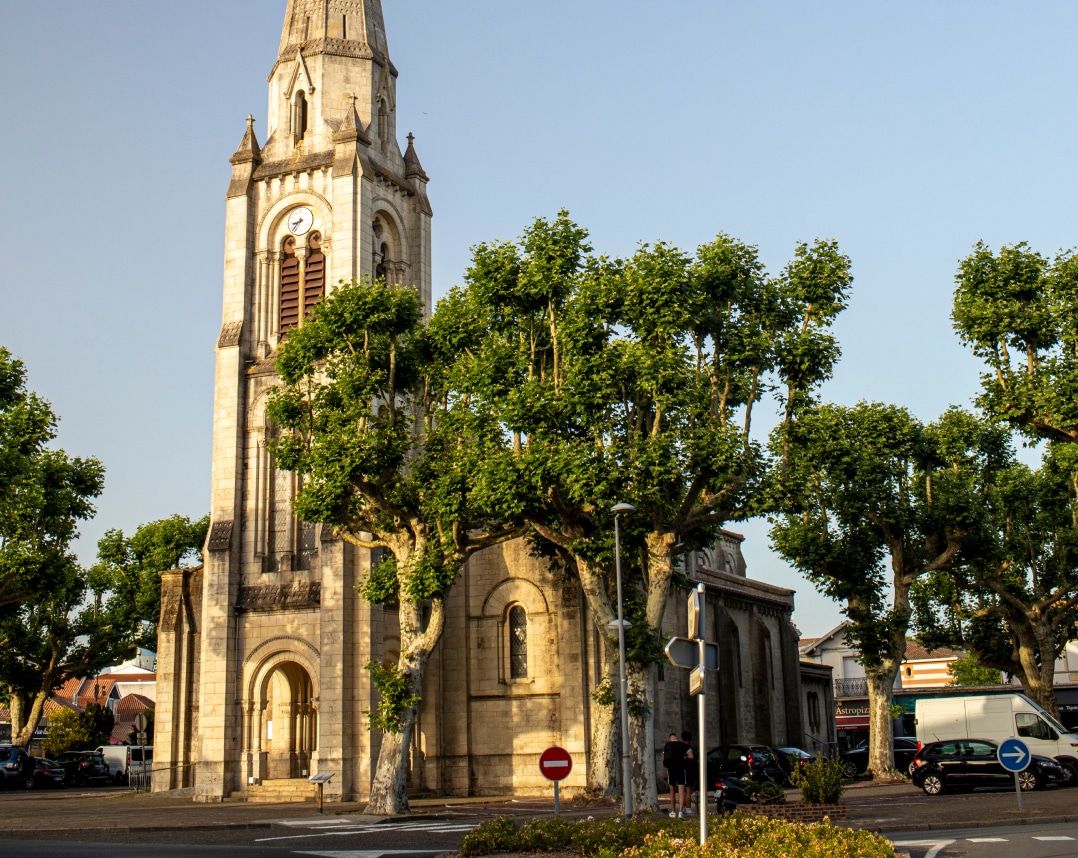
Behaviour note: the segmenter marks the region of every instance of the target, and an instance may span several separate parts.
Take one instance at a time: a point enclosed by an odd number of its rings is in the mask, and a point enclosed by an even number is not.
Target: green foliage
[[[60,709],[50,716],[46,737],[42,743],[42,748],[47,758],[54,758],[67,751],[91,747],[91,726],[82,714],[68,709]]]
[[[398,589],[396,557],[388,553],[382,557],[381,561],[359,585],[357,589],[360,595],[370,603],[380,605],[391,605],[396,604]]]
[[[363,714],[369,718],[371,727],[385,733],[400,733],[404,725],[403,719],[404,711],[419,704],[421,698],[416,692],[413,679],[396,665],[387,665],[377,661],[372,661],[364,668],[371,672],[372,680],[381,695],[377,711],[366,710]]]
[[[767,779],[759,780],[749,777],[743,779],[745,796],[752,801],[763,802],[772,802],[785,796],[782,787]]]
[[[960,337],[987,364],[988,371],[982,377],[982,394],[977,403],[989,414],[1032,436],[1071,443],[1078,442],[1078,398],[1073,393],[1078,387],[1078,260],[1073,251],[1062,251],[1052,260],[1033,250],[1025,243],[1003,246],[996,254],[981,241],[960,264],[956,277],[953,318]]]
[[[94,515],[93,500],[103,491],[104,469],[97,459],[70,458],[64,451],[49,448],[56,437],[57,418],[47,402],[25,388],[25,366],[0,345],[0,606],[32,600],[55,586],[62,586],[73,560],[67,548],[77,534],[77,523]]]
[[[98,562],[89,571],[89,585],[95,592],[110,592],[129,608],[129,622],[133,628],[141,628],[139,643],[155,649],[157,637],[156,627],[160,613],[160,573],[186,565],[201,563],[203,547],[211,518],[207,515],[195,521],[177,514],[167,518],[140,525],[133,536],[127,537],[118,529],[109,530],[98,542]]]
[[[84,712],[80,713],[80,718],[85,725],[89,738],[86,748],[93,748],[108,744],[115,722],[113,712],[95,703],[91,703],[86,708]]]
[[[791,772],[790,781],[796,787],[800,789],[803,802],[813,804],[833,804],[839,801],[844,791],[843,774],[843,764],[840,758],[829,756],[820,756],[805,766],[793,765]]]
[[[685,820],[613,819],[573,822],[562,819],[532,820],[520,825],[511,817],[499,817],[482,823],[464,837],[459,851],[466,858],[505,852],[549,852],[574,851],[586,858],[785,858],[793,854],[806,858],[894,858],[893,846],[886,839],[865,831],[834,827],[827,823],[809,825],[736,814],[709,819],[709,842],[702,848],[697,841],[698,823]]]
[[[973,654],[968,654],[948,664],[948,671],[952,678],[952,684],[958,686],[997,685],[1001,683],[1001,672],[997,669],[983,666],[978,662]]]

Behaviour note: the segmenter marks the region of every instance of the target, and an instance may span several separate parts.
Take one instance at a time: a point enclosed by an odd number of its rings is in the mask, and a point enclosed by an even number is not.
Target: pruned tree
[[[141,524],[132,536],[125,536],[122,530],[110,529],[98,542],[97,563],[89,571],[91,587],[112,590],[129,609],[131,627],[139,630],[139,644],[156,649],[157,625],[160,614],[161,582],[160,573],[188,564],[202,563],[202,551],[209,527],[210,517],[206,515],[196,520],[177,514],[167,518]]]
[[[828,374],[838,349],[826,328],[844,305],[850,264],[831,241],[799,246],[794,261],[779,278],[768,278],[754,248],[723,234],[692,257],[667,244],[644,246],[628,262],[592,256],[583,230],[563,212],[552,222],[537,218],[517,244],[502,242],[477,247],[465,288],[450,295],[469,344],[467,390],[507,428],[514,452],[512,473],[525,519],[579,577],[592,616],[603,630],[616,617],[611,598],[613,567],[611,504],[631,502],[639,512],[625,520],[626,557],[634,625],[630,665],[633,720],[634,806],[656,808],[652,708],[661,620],[685,555],[711,543],[724,522],[749,515],[763,471],[763,452],[751,441],[752,409],[778,385],[792,406]],[[611,791],[617,775],[612,695],[606,694],[593,722],[590,784]],[[613,683],[617,669],[612,642],[608,641],[606,687]]]
[[[960,562],[965,540],[983,527],[985,488],[1010,459],[1005,433],[965,412],[952,408],[933,424],[923,425],[902,407],[862,402],[853,408],[827,404],[807,409],[774,435],[773,447],[791,454],[780,476],[776,496],[780,512],[773,517],[771,535],[776,550],[827,595],[844,605],[843,611],[851,622],[847,633],[866,672],[869,695],[869,769],[878,777],[894,776],[892,717],[893,687],[903,658],[912,615],[911,591],[916,581],[935,572],[954,569]]]
[[[77,523],[94,515],[93,499],[102,492],[104,469],[97,459],[74,458],[49,446],[56,438],[58,420],[48,403],[26,388],[25,366],[0,345],[0,608],[35,598],[55,585],[62,586],[69,569],[68,547],[77,534]]]
[[[282,434],[272,448],[277,466],[300,474],[302,485],[293,504],[301,520],[331,524],[344,540],[363,549],[385,552],[385,558],[365,583],[361,593],[369,600],[396,605],[400,628],[400,654],[396,666],[370,665],[382,698],[371,724],[384,733],[371,787],[369,813],[404,813],[409,809],[405,786],[409,750],[426,664],[445,627],[445,598],[466,558],[476,551],[523,535],[524,527],[502,508],[502,486],[476,478],[481,465],[503,453],[501,427],[445,384],[457,345],[427,332],[419,299],[413,290],[366,282],[343,283],[281,347],[275,362],[281,383],[267,410]]]
[[[1026,242],[1005,246],[995,253],[981,241],[960,265],[956,277],[953,320],[962,340],[987,364],[989,371],[982,376],[982,394],[977,402],[989,416],[1005,421],[1032,437],[1071,443],[1078,442],[1078,314],[1078,260],[1073,251],[1063,251],[1052,260],[1031,249]]]
[[[981,665],[1017,676],[1029,697],[1058,718],[1058,708],[1054,692],[1055,662],[1078,632],[1078,447],[1069,443],[1051,442],[1039,470],[1015,462],[998,474],[986,493],[984,525],[976,540],[971,540],[959,566],[921,581],[914,592],[919,639],[929,644],[966,647]]]

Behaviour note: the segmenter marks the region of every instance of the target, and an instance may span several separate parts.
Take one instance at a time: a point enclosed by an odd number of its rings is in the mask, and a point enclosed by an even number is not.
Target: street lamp
[[[621,690],[620,700],[622,748],[624,806],[624,814],[627,819],[633,815],[630,748],[627,697],[625,630],[628,625],[624,620],[623,609],[620,540],[620,514],[635,512],[635,507],[627,503],[619,503],[610,509],[614,514],[617,594],[620,686]]]

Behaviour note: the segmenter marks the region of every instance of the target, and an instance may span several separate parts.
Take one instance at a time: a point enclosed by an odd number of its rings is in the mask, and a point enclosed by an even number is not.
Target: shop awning
[[[869,719],[867,715],[855,715],[851,716],[836,716],[836,726],[841,729],[865,728],[869,728]]]

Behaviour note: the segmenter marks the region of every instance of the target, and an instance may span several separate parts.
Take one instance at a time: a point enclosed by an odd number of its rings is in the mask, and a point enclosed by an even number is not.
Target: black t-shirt
[[[685,764],[685,755],[689,749],[688,745],[680,741],[669,741],[664,745],[662,761],[665,768],[672,771],[681,770]]]

